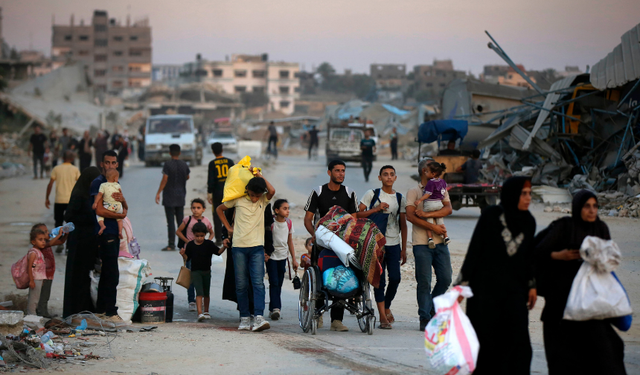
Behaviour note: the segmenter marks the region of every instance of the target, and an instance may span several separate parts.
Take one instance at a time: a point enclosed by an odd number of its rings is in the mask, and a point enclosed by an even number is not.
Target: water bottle
[[[44,345],[45,344],[49,342],[52,338],[54,335],[54,333],[50,331],[48,331],[48,332],[43,335],[42,334],[41,341]]]
[[[72,222],[68,222],[62,226],[54,228],[51,232],[50,234],[50,238],[54,238],[57,237],[61,230],[63,234],[65,234],[75,230],[75,226]]]

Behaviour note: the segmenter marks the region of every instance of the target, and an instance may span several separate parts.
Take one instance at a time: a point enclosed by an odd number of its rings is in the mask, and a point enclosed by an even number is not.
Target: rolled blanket
[[[382,271],[381,262],[384,256],[384,247],[386,243],[385,237],[372,221],[364,218],[356,219],[339,206],[335,206],[330,209],[328,213],[318,221],[316,227],[322,225],[337,235],[353,248],[356,256],[360,263],[369,283],[375,287],[379,287]]]

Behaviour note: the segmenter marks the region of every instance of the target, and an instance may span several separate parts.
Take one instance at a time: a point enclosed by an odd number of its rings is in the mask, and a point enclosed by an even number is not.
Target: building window
[[[123,82],[121,81],[113,81],[112,83],[112,87],[115,88],[119,88],[123,87]]]
[[[115,72],[124,72],[124,67],[122,66],[112,66],[112,71]]]
[[[80,41],[87,41],[89,40],[89,36],[87,35],[80,35],[79,38]]]
[[[299,93],[301,92],[301,88],[299,87],[295,87],[294,90],[294,92]]]
[[[106,39],[97,39],[94,41],[94,45],[97,47],[106,47],[108,44],[108,40]]]
[[[134,65],[130,65],[129,68],[129,72],[140,72],[142,70],[140,66]],[[206,76],[206,72],[205,70],[205,74]]]
[[[96,85],[97,90],[99,91],[106,92],[107,88],[107,86],[105,85]]]
[[[207,74],[207,70],[201,69],[199,69],[195,71],[195,75],[198,77],[206,77],[208,73]],[[138,68],[138,72],[140,70],[139,66]],[[131,70],[131,67],[130,68]]]
[[[107,25],[94,25],[94,31],[97,32],[106,32],[107,30]]]
[[[89,55],[89,51],[87,50],[80,50],[79,52],[78,50],[78,55],[81,56],[87,56]]]
[[[222,77],[223,75],[223,71],[220,69],[216,69],[212,70],[212,73],[213,77]]]
[[[254,86],[252,90],[255,93],[265,93],[265,87],[263,86]]]
[[[131,36],[130,37],[130,41],[136,41],[138,40],[138,36],[133,35]]]
[[[246,86],[236,86],[234,87],[235,93],[242,93],[246,92]]]
[[[65,41],[70,41],[72,40],[72,36],[70,35],[65,35],[64,38]]]
[[[140,87],[142,86],[142,82],[138,80],[129,80],[128,83],[129,83],[129,87]]]
[[[440,87],[444,88],[446,85],[445,83],[440,83]]]
[[[289,94],[290,90],[289,86],[280,86],[279,89],[279,93],[282,94]]]
[[[114,51],[113,54],[115,56],[122,56],[123,54],[123,52],[121,51]]]
[[[245,70],[235,70],[234,72],[234,76],[237,78],[242,78],[247,77],[247,71]]]
[[[94,76],[97,77],[102,77],[106,76],[106,70],[102,69],[96,69],[94,72]]]
[[[432,87],[433,85],[433,83],[429,82],[427,83],[426,84],[427,87]]]
[[[279,75],[281,79],[288,79],[290,75],[290,72],[287,70],[280,70]]]
[[[280,101],[280,108],[288,108],[290,104],[290,102],[288,101]]]
[[[116,36],[112,39],[115,41],[119,42],[123,41],[123,37],[121,36]]]
[[[107,55],[105,54],[102,54],[98,55],[94,55],[94,61],[97,62],[103,62],[107,61]]]
[[[265,78],[266,76],[266,71],[262,70],[253,70],[252,73],[253,78]]]
[[[129,52],[129,56],[142,56],[142,50],[135,49],[131,49]]]

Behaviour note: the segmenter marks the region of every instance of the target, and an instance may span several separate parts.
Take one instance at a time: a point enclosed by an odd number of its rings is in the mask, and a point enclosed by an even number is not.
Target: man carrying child
[[[275,194],[275,189],[262,175],[259,170],[246,186],[247,195],[224,203],[218,206],[216,210],[219,217],[233,241],[232,253],[234,265],[237,297],[241,320],[238,330],[250,330],[257,332],[271,328],[269,322],[263,318],[263,314],[265,307],[265,290],[264,283],[265,263],[264,240],[265,235],[264,220],[265,209]],[[255,321],[252,328],[250,323],[249,294],[248,289],[253,288],[253,296]],[[231,208],[235,208],[234,226],[231,226],[225,215],[225,211]]]

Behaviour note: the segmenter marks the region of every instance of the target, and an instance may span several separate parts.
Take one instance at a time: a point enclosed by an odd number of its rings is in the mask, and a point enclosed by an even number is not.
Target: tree
[[[321,75],[323,79],[323,81],[327,80],[330,76],[334,75],[336,71],[335,70],[331,64],[327,62],[323,62],[317,69],[317,73]]]

